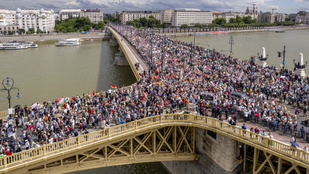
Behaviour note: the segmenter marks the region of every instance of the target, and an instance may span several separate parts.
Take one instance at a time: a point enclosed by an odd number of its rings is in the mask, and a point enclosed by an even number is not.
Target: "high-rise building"
[[[189,26],[193,26],[196,24],[211,24],[212,22],[212,12],[210,11],[202,11],[199,9],[175,9],[172,15],[172,26],[179,27],[184,24],[188,25]]]

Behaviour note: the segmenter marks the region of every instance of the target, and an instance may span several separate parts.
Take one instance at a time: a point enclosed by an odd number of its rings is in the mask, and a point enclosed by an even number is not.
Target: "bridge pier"
[[[196,134],[195,142],[196,146],[196,152],[199,153],[199,157],[198,161],[175,161],[161,162],[172,174],[181,173],[199,173],[212,174],[216,173],[225,174],[234,174],[239,173],[242,169],[242,165],[238,162],[237,158],[239,155],[239,151],[238,144],[236,140],[230,138],[205,129],[196,128],[195,134]]]
[[[116,47],[114,46],[119,46],[119,45],[116,38],[113,36],[112,36],[109,42],[109,46]]]
[[[129,66],[129,64],[122,50],[120,49],[122,48],[119,48],[120,52],[116,53],[115,56],[114,65],[119,66]]]

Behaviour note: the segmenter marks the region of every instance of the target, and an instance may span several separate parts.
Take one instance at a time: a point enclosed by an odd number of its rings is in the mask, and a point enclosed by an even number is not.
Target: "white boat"
[[[28,48],[38,48],[38,45],[36,43],[32,42],[18,42],[21,44],[27,47]]]
[[[69,38],[71,39],[66,39],[60,40],[54,45],[58,46],[71,46],[80,45],[80,41],[79,38]]]
[[[5,42],[1,44],[0,45],[0,50],[17,50],[22,49],[26,49],[29,48],[24,45],[19,43]]]

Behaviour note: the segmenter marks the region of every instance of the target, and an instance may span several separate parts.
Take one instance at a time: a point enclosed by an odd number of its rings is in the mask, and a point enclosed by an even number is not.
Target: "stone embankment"
[[[49,34],[23,35],[0,36],[0,42],[6,42],[15,40],[18,41],[42,41],[55,40],[71,38],[79,38],[82,40],[91,40],[89,39],[97,40],[104,39],[108,39],[112,36],[108,33],[96,32],[90,32],[86,34],[76,33],[55,33]]]

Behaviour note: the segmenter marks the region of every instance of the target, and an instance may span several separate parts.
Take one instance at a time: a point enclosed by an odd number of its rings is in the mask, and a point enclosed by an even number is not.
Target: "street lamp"
[[[232,55],[232,45],[234,45],[234,41],[232,35],[229,41],[230,47],[231,45],[230,51],[230,55]]]
[[[286,49],[285,51],[286,46],[284,44],[284,50],[282,51],[278,51],[278,58],[282,57],[280,56],[283,55],[282,64],[282,74],[284,72],[285,64],[285,57]]]
[[[11,98],[10,91],[14,89],[18,90],[17,95],[16,97],[18,98],[22,97],[22,96],[19,91],[19,88],[15,87],[14,86],[14,80],[11,78],[8,77],[2,81],[3,89],[0,89],[0,91],[6,91],[8,92],[8,96],[7,97],[8,101],[9,109],[11,108]],[[1,100],[2,100],[1,96],[0,99]],[[6,84],[5,82],[6,80]]]
[[[251,73],[250,78],[251,76],[250,81],[250,90],[252,88],[253,76],[253,66],[255,62],[255,56],[251,56],[250,61],[251,69],[250,67]]]

